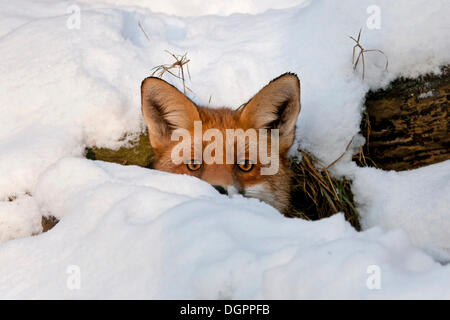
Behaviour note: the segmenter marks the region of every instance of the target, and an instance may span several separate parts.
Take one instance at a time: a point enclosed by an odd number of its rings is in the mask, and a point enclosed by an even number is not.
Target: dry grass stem
[[[138,21],[138,25],[141,30],[149,42],[150,42],[150,38],[149,37],[145,31],[140,21]]]
[[[185,72],[184,68],[186,67],[187,74],[190,80],[191,78],[188,64],[191,60],[187,58],[187,52],[183,55],[176,55],[168,50],[164,50],[169,54],[176,60],[171,64],[166,64],[157,66],[152,69],[152,75],[153,77],[156,73],[158,77],[162,78],[166,72],[173,76],[182,81],[183,89],[183,93],[186,94],[186,90],[193,91],[186,86]],[[174,69],[178,70],[176,75],[172,70]]]
[[[365,59],[364,54],[368,52],[376,52],[380,53],[385,56],[386,60],[385,69],[387,72],[388,68],[388,63],[389,65],[388,59],[386,55],[383,51],[376,49],[368,49],[368,50],[363,47],[360,42],[362,29],[360,29],[357,39],[351,36],[349,37],[356,43],[354,47],[353,48],[353,53],[352,60],[353,68],[355,71],[361,59],[362,63],[362,67],[363,69],[362,78],[364,81],[365,75]],[[357,56],[357,57],[355,61],[356,50],[358,49],[360,50],[358,55]]]

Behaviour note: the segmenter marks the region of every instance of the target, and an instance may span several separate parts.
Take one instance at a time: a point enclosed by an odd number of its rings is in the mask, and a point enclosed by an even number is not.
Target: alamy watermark
[[[370,265],[369,267],[368,265],[366,272],[369,276],[366,281],[366,285],[369,290],[380,290],[381,288],[381,268],[377,265]]]
[[[67,9],[67,14],[69,14],[69,16],[67,20],[66,21],[66,27],[71,30],[74,29],[78,29],[78,31],[81,27],[81,10],[79,6],[77,5],[70,5]]]
[[[269,134],[268,129],[248,129],[244,131],[243,129],[225,129],[225,138],[222,130],[212,128],[208,129],[203,132],[202,121],[194,121],[194,129],[193,138],[190,130],[179,128],[173,131],[170,140],[180,142],[172,149],[171,156],[172,162],[178,165],[182,163],[186,163],[194,159],[196,163],[217,164],[237,164],[247,161],[253,164],[258,163],[262,165],[261,170],[261,175],[273,175],[277,173],[279,168],[279,129],[271,129]],[[203,147],[203,142],[209,142],[204,148]]]
[[[77,290],[81,289],[81,268],[77,265],[69,265],[66,270],[66,272],[68,275],[66,282],[66,285],[69,290]]]
[[[381,8],[377,5],[372,5],[368,7],[367,7],[366,11],[369,16],[366,21],[366,24],[369,30],[377,30],[381,29]]]

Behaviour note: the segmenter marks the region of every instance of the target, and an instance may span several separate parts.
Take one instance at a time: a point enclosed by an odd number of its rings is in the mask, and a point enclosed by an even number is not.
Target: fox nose
[[[214,188],[221,194],[228,195],[228,194],[227,190],[223,187],[219,185],[213,185]]]

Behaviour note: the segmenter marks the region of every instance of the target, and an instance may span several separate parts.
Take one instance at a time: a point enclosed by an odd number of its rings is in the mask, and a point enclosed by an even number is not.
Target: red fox
[[[160,78],[148,77],[142,82],[141,89],[142,112],[147,125],[151,145],[155,153],[153,165],[154,169],[175,173],[191,175],[210,183],[218,192],[228,195],[238,194],[259,199],[273,206],[283,214],[289,216],[291,208],[290,202],[292,173],[289,167],[288,151],[294,141],[296,124],[300,109],[300,82],[296,74],[286,73],[273,80],[242,106],[235,110],[228,108],[212,108],[198,106],[173,86]],[[184,142],[184,149],[180,145],[180,136]],[[243,148],[239,147],[239,141],[243,142]],[[261,153],[252,152],[258,148]],[[271,132],[269,136],[264,132]]]

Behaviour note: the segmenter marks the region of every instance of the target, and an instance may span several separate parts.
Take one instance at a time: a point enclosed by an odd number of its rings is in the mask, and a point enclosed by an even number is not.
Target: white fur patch
[[[245,188],[244,190],[244,194],[246,197],[250,197],[259,199],[266,202],[271,203],[276,202],[275,197],[273,193],[271,193],[269,189],[265,183],[261,183]]]
[[[227,187],[227,191],[229,196],[231,196],[239,194],[239,192],[237,188],[235,186],[231,185]]]

